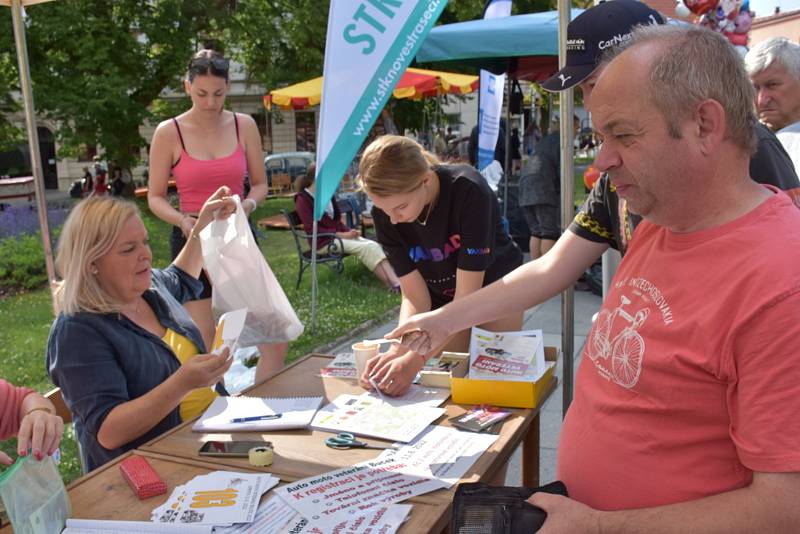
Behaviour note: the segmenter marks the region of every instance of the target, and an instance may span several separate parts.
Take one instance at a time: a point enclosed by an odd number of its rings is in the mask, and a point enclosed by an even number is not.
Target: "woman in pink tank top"
[[[260,135],[255,122],[250,116],[224,110],[225,97],[229,89],[229,60],[212,50],[200,50],[190,61],[184,87],[192,102],[192,107],[183,114],[158,124],[151,143],[150,157],[148,203],[151,211],[164,221],[174,225],[171,243],[174,257],[182,248],[196,221],[196,216],[204,202],[221,186],[228,186],[233,193],[244,197],[245,176],[249,176],[250,190],[242,205],[248,216],[266,196],[267,189]],[[210,346],[214,330],[214,323],[211,311],[211,285],[203,272],[204,290],[199,300],[187,303],[186,307],[202,332],[206,344]],[[261,355],[256,374],[257,381],[281,369],[288,347],[287,343],[260,346]],[[166,199],[170,177],[174,179],[178,191],[179,211]]]

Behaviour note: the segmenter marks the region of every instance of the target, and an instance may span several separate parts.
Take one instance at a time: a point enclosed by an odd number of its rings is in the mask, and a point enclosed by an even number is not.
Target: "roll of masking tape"
[[[250,465],[261,467],[271,466],[273,459],[273,450],[271,444],[259,447],[251,448],[248,455]]]

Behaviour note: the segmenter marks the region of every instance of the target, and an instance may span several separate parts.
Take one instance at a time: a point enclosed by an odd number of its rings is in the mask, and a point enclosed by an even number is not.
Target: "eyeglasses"
[[[230,62],[228,58],[218,57],[200,57],[192,59],[189,65],[189,70],[200,71],[206,72],[208,69],[210,65],[213,70],[220,72],[228,72]]]

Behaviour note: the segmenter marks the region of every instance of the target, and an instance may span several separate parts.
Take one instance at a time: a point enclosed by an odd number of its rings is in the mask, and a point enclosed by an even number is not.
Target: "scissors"
[[[377,445],[371,445],[365,442],[356,440],[354,434],[345,432],[341,432],[334,436],[325,439],[325,443],[328,447],[340,450],[355,448],[372,449],[395,449],[396,447],[389,445],[385,446]]]

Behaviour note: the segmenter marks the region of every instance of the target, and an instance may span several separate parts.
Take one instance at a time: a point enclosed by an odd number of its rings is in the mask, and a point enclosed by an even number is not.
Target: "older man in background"
[[[789,154],[796,169],[800,168],[800,46],[782,37],[774,37],[763,41],[754,46],[747,54],[745,58],[746,69],[757,91],[756,102],[760,120],[774,132]]]

